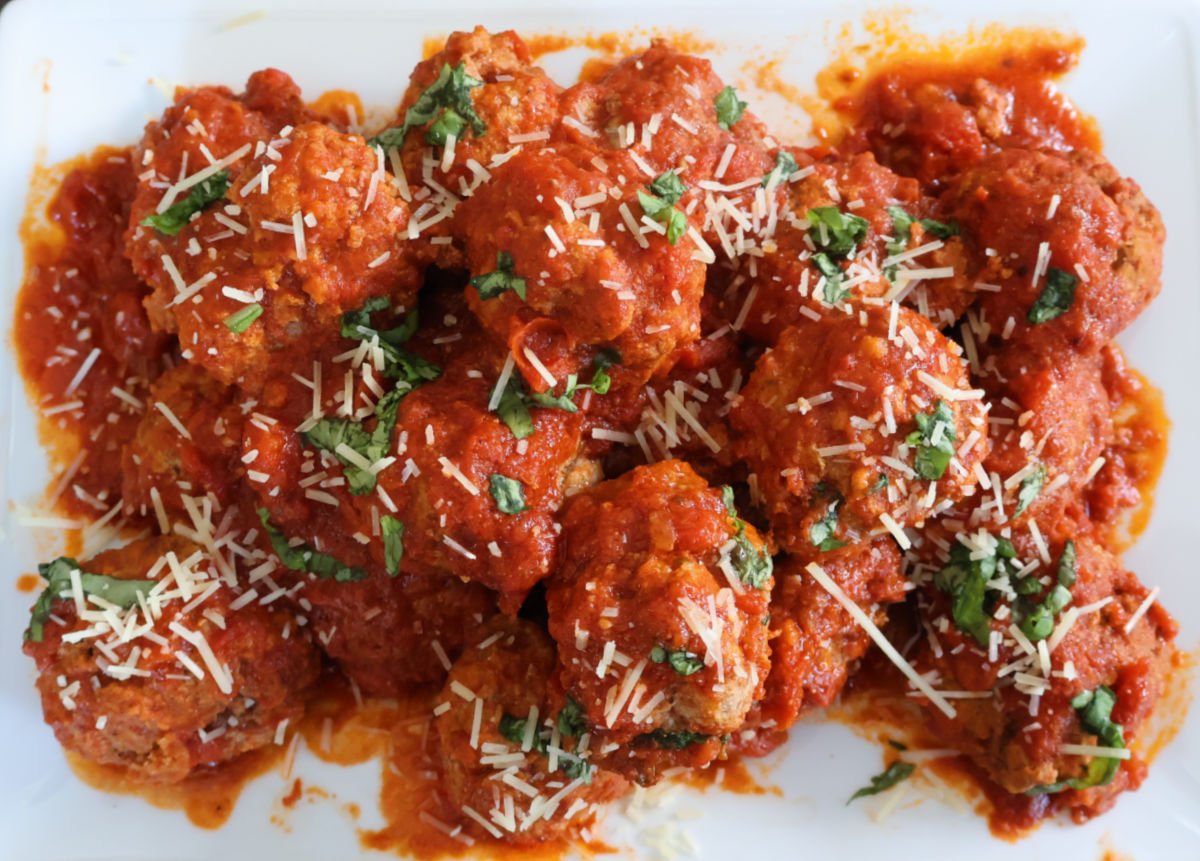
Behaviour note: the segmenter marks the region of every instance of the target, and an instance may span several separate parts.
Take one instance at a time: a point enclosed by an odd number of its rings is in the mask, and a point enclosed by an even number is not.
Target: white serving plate
[[[425,38],[481,24],[524,32],[603,32],[648,27],[692,30],[723,45],[713,57],[718,69],[784,137],[804,131],[806,120],[780,116],[782,102],[756,93],[742,64],[786,51],[785,76],[804,88],[830,56],[830,39],[843,22],[859,20],[867,5],[856,3],[608,1],[601,3],[509,2],[396,3],[385,0],[127,0],[15,0],[0,15],[0,304],[6,330],[23,266],[17,235],[31,169],[37,159],[54,163],[103,143],[131,143],[167,102],[148,79],[241,86],[250,71],[273,64],[293,74],[310,98],[332,87],[358,90],[367,106],[395,106]],[[993,20],[1074,30],[1089,41],[1080,66],[1065,89],[1099,119],[1111,160],[1144,187],[1168,225],[1163,295],[1121,339],[1134,364],[1164,389],[1175,430],[1153,520],[1128,560],[1181,620],[1180,647],[1194,651],[1200,639],[1200,580],[1195,575],[1196,489],[1200,484],[1200,403],[1195,376],[1200,364],[1200,288],[1200,197],[1197,58],[1198,6],[1185,2],[989,3],[941,0],[908,20],[916,28],[935,32]],[[360,853],[355,827],[377,827],[378,766],[329,767],[302,753],[296,774],[337,794],[336,802],[298,806],[287,831],[268,822],[288,787],[272,772],[249,787],[227,825],[213,832],[193,828],[183,815],[89,789],[74,778],[40,715],[32,664],[18,650],[32,597],[13,588],[17,576],[56,551],[56,535],[17,527],[14,504],[35,504],[46,484],[47,468],[9,349],[0,359],[0,630],[0,861],[111,859],[348,859]],[[899,811],[878,824],[870,816],[880,799],[845,806],[848,795],[881,767],[880,751],[839,725],[815,720],[797,731],[770,774],[784,797],[682,793],[657,816],[691,815],[684,826],[702,858],[850,858],[1091,859],[1110,849],[1137,859],[1200,859],[1200,708],[1194,710],[1139,792],[1124,797],[1114,811],[1083,827],[1050,824],[1015,846],[991,838],[983,820],[913,784]],[[548,58],[546,66],[561,83],[572,80],[585,54],[577,50]],[[613,813],[605,833],[618,845],[631,846],[638,828]],[[337,811],[351,800],[364,811],[357,825]],[[224,23],[258,10],[265,14],[235,29]]]

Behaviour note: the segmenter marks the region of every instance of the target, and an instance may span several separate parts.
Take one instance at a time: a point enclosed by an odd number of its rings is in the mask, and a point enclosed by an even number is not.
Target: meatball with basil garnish
[[[755,479],[776,538],[783,547],[808,548],[813,525],[828,522],[830,537],[851,543],[888,531],[907,546],[902,527],[921,524],[975,490],[978,466],[988,449],[986,415],[979,390],[971,389],[960,348],[940,333],[924,316],[894,305],[889,309],[865,308],[850,316],[835,311],[787,330],[758,363],[730,416],[740,435],[739,449]]]
[[[457,218],[464,235],[466,256],[473,275],[467,299],[486,329],[508,347],[527,386],[561,395],[573,377],[586,381],[598,356],[606,356],[636,383],[644,382],[676,348],[697,339],[700,329],[700,299],[704,288],[705,266],[695,259],[690,241],[653,221],[640,223],[638,196],[651,186],[632,181],[624,186],[589,163],[580,153],[546,151],[519,154],[495,171],[495,178],[461,206]],[[676,196],[680,181],[675,174],[663,174],[661,193]]]
[[[667,461],[638,469],[579,493],[565,506],[560,566],[546,586],[550,633],[557,642],[562,688],[583,710],[592,733],[592,747],[600,764],[647,786],[671,766],[703,766],[721,754],[727,736],[740,726],[754,701],[760,697],[769,668],[767,619],[772,567],[769,551],[755,529],[735,515],[732,492],[710,487],[683,462]]]
[[[1075,521],[1044,521],[1011,531],[1011,538],[984,530],[959,533],[929,546],[932,557],[912,572],[918,587],[916,610],[920,632],[910,659],[936,690],[952,692],[953,717],[926,703],[928,719],[939,738],[970,757],[990,780],[1006,791],[1045,799],[1036,803],[1069,809],[1077,819],[1087,819],[1108,808],[1122,790],[1136,788],[1145,775],[1145,765],[1127,749],[1162,692],[1174,652],[1175,621],[1154,601],[1155,595]]]
[[[305,110],[290,107],[300,96],[290,78],[267,72],[252,77],[241,97],[213,87],[183,94],[161,121],[149,125],[135,156],[149,167],[135,199],[126,244],[135,272],[153,288],[146,305],[155,328],[179,335],[182,358],[198,363],[224,383],[237,383],[252,391],[260,385],[268,365],[288,360],[298,345],[319,345],[336,337],[338,317],[374,297],[388,297],[400,305],[412,305],[419,282],[420,269],[406,236],[409,210],[385,172],[380,154],[358,137],[309,120]],[[282,101],[284,108],[272,114],[257,110],[261,100]],[[290,125],[279,114],[294,116]]]
[[[772,345],[786,328],[818,315],[833,305],[882,305],[890,301],[904,302],[942,326],[953,322],[970,303],[974,293],[967,278],[966,258],[956,225],[942,217],[934,200],[922,195],[915,180],[901,177],[877,163],[869,153],[843,159],[824,150],[788,150],[790,180],[779,185],[784,200],[761,255],[743,261],[724,302],[733,325],[763,343]]]
[[[200,547],[178,537],[142,539],[81,563],[62,557],[40,568],[47,585],[34,608],[23,649],[36,663],[45,719],[66,749],[92,763],[123,768],[128,776],[147,782],[172,783],[258,748],[281,742],[304,714],[304,702],[319,673],[319,654],[282,603],[269,606],[243,600],[241,590],[230,585]]]
[[[991,154],[952,181],[940,198],[941,207],[958,223],[972,252],[972,275],[978,290],[977,312],[987,324],[986,345],[1016,349],[1063,349],[1094,353],[1128,326],[1159,292],[1164,230],[1160,216],[1133,181],[1120,176],[1103,157],[1084,150],[1065,155],[1015,149]]]
[[[588,826],[596,819],[596,805],[620,797],[628,787],[625,780],[589,761],[594,749],[578,703],[556,696],[552,680],[555,668],[554,644],[542,629],[531,623],[509,617],[498,617],[477,631],[451,671],[435,709],[435,725],[452,809],[446,812],[479,839],[489,836],[517,845],[535,845]]]
[[[461,248],[449,240],[460,237],[453,220],[456,206],[493,178],[491,173],[519,151],[531,151],[545,146],[557,118],[560,89],[533,61],[526,43],[513,31],[490,33],[478,26],[471,32],[452,32],[441,50],[416,65],[394,122],[367,141],[385,153],[389,169],[398,173],[401,198],[413,203],[414,217],[407,230],[422,255],[444,266],[462,266]]]

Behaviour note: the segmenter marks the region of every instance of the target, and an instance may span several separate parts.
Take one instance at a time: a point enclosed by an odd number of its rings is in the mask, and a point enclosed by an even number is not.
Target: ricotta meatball
[[[975,490],[976,468],[988,451],[986,416],[979,390],[971,389],[959,348],[917,313],[894,306],[891,311],[866,307],[854,316],[832,311],[818,321],[807,321],[783,332],[776,346],[761,357],[730,418],[740,435],[739,450],[754,475],[777,541],[786,548],[810,549],[812,529],[819,521],[830,524],[829,537],[853,543],[864,537],[918,524]]]
[[[435,238],[459,235],[450,216],[459,200],[472,196],[518,145],[524,152],[544,145],[558,118],[560,88],[533,62],[526,44],[513,30],[493,34],[478,26],[471,32],[452,32],[442,50],[416,65],[394,122],[371,140],[390,156],[398,151],[400,167],[410,188],[429,191],[416,227],[423,255],[436,258],[441,265],[463,265],[459,246],[428,244]]]
[[[394,455],[403,463],[380,474],[380,485],[399,510],[394,516],[405,524],[405,553],[401,567],[417,575],[450,576],[488,586],[499,593],[502,607],[515,613],[529,590],[554,569],[558,536],[554,517],[566,494],[597,479],[597,466],[579,456],[581,414],[533,405],[514,392],[493,411],[488,408],[498,384],[495,363],[484,365],[492,373],[485,373],[469,362],[450,368],[442,379],[416,389],[399,407],[395,433]]]
[[[722,751],[722,738],[738,728],[762,691],[768,670],[767,607],[772,582],[770,554],[755,530],[731,512],[732,495],[709,487],[683,462],[669,461],[639,468],[576,495],[564,509],[561,565],[546,587],[550,632],[557,644],[563,689],[584,709],[602,764],[645,785],[653,782],[671,765],[704,766]]]
[[[570,373],[589,381],[589,367],[600,349],[611,351],[622,367],[646,380],[675,348],[698,338],[705,268],[684,240],[674,244],[659,229],[635,223],[633,212],[641,212],[634,183],[623,187],[579,158],[557,150],[518,154],[495,172],[493,179],[460,207],[458,218],[465,235],[466,254],[473,276],[467,299],[485,327],[508,346],[527,385],[537,391],[559,390]]]
[[[714,73],[710,61],[673,49],[665,41],[655,40],[646,51],[625,58],[595,80],[582,82],[563,93],[557,139],[594,150],[611,177],[625,176],[631,182],[645,182],[671,170],[678,172],[689,186],[678,206],[691,211],[705,198],[699,183],[716,179],[726,186],[765,176],[773,165],[763,125],[746,108],[746,103]]]
[[[880,627],[886,622],[888,607],[904,600],[907,590],[899,552],[891,538],[885,537],[869,542],[801,555],[786,554],[776,568],[777,580],[770,606],[771,667],[763,698],[746,722],[746,729],[754,732],[751,738],[739,733],[739,748],[752,750],[759,746],[772,747],[803,714],[833,704],[859,661],[872,646],[870,637],[838,602],[804,568],[813,561]]]
[[[553,679],[555,664],[554,644],[540,627],[522,620],[499,616],[472,636],[470,644],[451,671],[440,700],[450,706],[435,719],[446,785],[457,818],[472,835],[481,839],[499,832],[510,845],[530,846],[574,832],[595,820],[595,805],[621,796],[628,786],[623,779],[590,763],[589,732],[574,701],[556,706]],[[492,823],[492,829],[484,828],[468,811]],[[506,772],[514,778],[497,779]],[[537,791],[531,799],[527,786]]]
[[[952,181],[940,199],[944,210],[956,220],[972,248],[974,281],[991,286],[979,293],[977,308],[991,326],[994,342],[1018,348],[1096,352],[1130,324],[1159,292],[1164,230],[1159,214],[1133,181],[1121,177],[1103,157],[1081,149],[1067,156],[1012,148],[990,155]]]
[[[1145,773],[1142,763],[1075,749],[1071,745],[1127,748],[1162,691],[1164,674],[1172,659],[1176,624],[1158,604],[1149,603],[1149,591],[1089,534],[1072,521],[1042,522],[1038,531],[1014,529],[1011,540],[983,531],[960,533],[920,579],[927,583],[920,592],[919,617],[926,636],[919,638],[913,663],[937,689],[966,691],[979,696],[953,700],[953,716],[927,703],[926,710],[937,736],[969,756],[993,782],[1009,792],[1051,796],[1054,803],[1085,819],[1108,808],[1120,791],[1137,787]],[[1096,696],[1099,713],[1087,707]]]
[[[176,783],[199,771],[275,742],[280,725],[303,716],[305,699],[319,672],[318,653],[282,605],[265,606],[238,600],[242,589],[228,584],[200,548],[178,537],[141,539],[119,549],[106,551],[81,564],[62,557],[40,569],[48,585],[34,608],[23,649],[36,663],[45,719],[64,748],[91,762],[124,768],[130,776],[147,783]]]
[[[819,151],[792,150],[799,179],[779,185],[784,192],[782,209],[761,256],[751,257],[726,299],[729,317],[739,328],[765,344],[773,344],[783,330],[833,305],[903,301],[943,326],[953,322],[972,303],[973,286],[967,277],[967,259],[956,225],[944,218],[935,201],[921,194],[918,183],[878,164],[869,152],[846,158]]]
[[[397,696],[413,685],[443,679],[446,659],[456,657],[470,632],[495,612],[495,598],[484,586],[462,581],[445,571],[414,573],[400,562],[412,556],[415,530],[408,527],[391,498],[378,493],[375,485],[357,495],[349,491],[347,473],[360,482],[369,471],[351,472],[329,452],[305,442],[286,406],[277,409],[280,418],[257,412],[244,424],[243,458],[249,458],[248,481],[258,504],[261,570],[266,589],[284,592],[302,607],[324,650],[368,695]],[[293,406],[299,398],[276,380],[267,385],[263,407],[275,412],[276,397]],[[368,412],[369,418],[354,424],[374,430],[380,420]],[[331,439],[354,438],[355,431],[339,431],[347,437],[320,436],[327,445]]]
[[[1093,466],[1113,437],[1114,430],[1100,355],[1034,353],[1008,349],[997,354],[991,366],[994,374],[982,380],[990,395],[989,423],[992,447],[982,466],[991,486],[974,503],[968,523],[996,530],[1005,525],[1021,525],[1031,519],[1056,521],[1070,511],[1076,516],[1084,513],[1079,501],[1092,477]]]
[[[164,372],[151,386],[148,400],[134,437],[122,451],[123,494],[126,510],[154,516],[161,510],[164,514],[188,516],[183,496],[198,498],[211,494],[219,506],[225,507],[238,499],[240,482],[245,470],[241,463],[243,411],[235,390],[219,382],[199,366],[183,363]],[[177,422],[187,429],[186,435],[180,432]]]
[[[282,361],[291,346],[324,343],[336,336],[338,316],[374,297],[387,296],[402,305],[412,305],[420,277],[405,238],[408,210],[385,175],[378,153],[359,138],[310,121],[277,129],[236,98],[208,93],[201,107],[187,103],[169,112],[162,126],[151,124],[139,151],[157,174],[178,162],[184,178],[162,193],[160,180],[147,180],[135,201],[126,245],[138,274],[154,289],[146,304],[155,327],[179,335],[184,358],[202,365],[221,381],[257,388],[270,356]],[[196,183],[184,168],[204,164],[202,153],[218,145],[204,120],[216,122],[227,113],[242,122],[223,119],[219,148],[232,162]]]

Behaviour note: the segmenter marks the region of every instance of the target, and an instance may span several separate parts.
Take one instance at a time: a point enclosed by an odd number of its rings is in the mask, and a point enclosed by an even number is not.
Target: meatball
[[[459,200],[470,197],[515,150],[529,151],[544,146],[558,118],[560,88],[539,68],[533,65],[527,46],[512,30],[493,34],[478,26],[471,32],[452,32],[441,51],[422,61],[414,70],[395,121],[371,140],[389,154],[399,152],[399,166],[417,199],[426,196],[414,229],[422,244],[458,236],[451,215]],[[462,266],[461,250],[455,245],[428,245],[423,253],[443,265]]]
[[[691,213],[704,200],[701,182],[717,180],[724,186],[735,186],[751,177],[760,179],[770,171],[773,163],[763,125],[751,113],[742,113],[745,107],[715,74],[709,61],[677,50],[656,39],[646,51],[624,58],[596,80],[581,82],[563,93],[557,140],[593,149],[612,177],[623,175],[633,182],[648,182],[666,171],[677,171],[689,186],[678,205]]]
[[[856,664],[872,646],[869,636],[821,585],[803,570],[806,564],[814,560],[851,600],[881,626],[886,620],[888,606],[904,600],[907,588],[898,548],[888,536],[866,543],[850,545],[809,556],[785,555],[777,568],[777,580],[770,607],[771,665],[763,699],[747,721],[747,728],[757,732],[754,744],[773,743],[806,712],[830,705],[841,692]],[[743,732],[738,740],[741,746],[752,748]]]
[[[748,257],[727,297],[728,316],[736,327],[764,343],[773,344],[783,330],[836,303],[857,302],[878,305],[885,301],[904,301],[943,326],[953,322],[971,302],[973,289],[967,278],[967,259],[955,226],[944,219],[935,201],[921,195],[917,181],[901,177],[877,163],[869,152],[845,159],[815,151],[792,150],[800,168],[794,181],[781,185],[787,197],[772,233],[763,243],[764,255]]]
[[[992,446],[982,468],[990,480],[971,511],[968,523],[992,529],[1021,525],[1031,519],[1056,521],[1070,511],[1081,515],[1079,501],[1092,476],[1093,466],[1113,436],[1113,424],[1099,355],[1029,353],[1021,350],[1003,350],[991,365],[995,375],[983,379],[990,396],[989,424]]]
[[[1159,214],[1132,180],[1122,178],[1103,157],[1081,150],[1065,156],[1025,150],[1004,150],[986,158],[954,180],[942,195],[941,206],[956,220],[974,251],[973,280],[989,286],[979,290],[978,311],[992,325],[993,341],[1021,349],[1051,349],[1096,352],[1132,322],[1159,292],[1164,230]]]
[[[272,590],[283,589],[303,609],[323,648],[366,694],[395,697],[414,684],[442,680],[447,662],[459,653],[468,634],[495,611],[495,598],[484,586],[461,581],[444,571],[413,573],[399,561],[408,559],[421,536],[408,525],[392,500],[373,487],[361,496],[348,492],[345,466],[322,450],[306,444],[284,408],[279,419],[256,412],[244,425],[243,459],[249,459],[247,478],[259,504],[261,560]],[[270,405],[278,398],[290,405],[303,397],[274,380],[264,389]]]
[[[408,211],[385,174],[380,152],[365,145],[360,138],[314,122],[277,130],[277,137],[246,134],[243,149],[256,144],[255,154],[229,168],[230,184],[212,189],[216,199],[172,233],[159,222],[145,223],[173,194],[139,207],[143,194],[136,199],[128,245],[139,273],[155,290],[146,302],[154,325],[179,334],[184,357],[202,365],[222,381],[256,389],[269,362],[283,360],[287,348],[331,340],[338,332],[338,316],[374,297],[387,296],[402,306],[413,304],[420,274],[407,241]],[[159,142],[159,131],[152,126],[142,147],[156,164],[158,147],[172,153],[183,144],[177,137],[193,135],[200,118]],[[189,196],[206,188],[211,179],[187,192]]]
[[[502,608],[515,613],[529,589],[553,571],[558,535],[554,516],[567,492],[596,480],[596,465],[579,458],[581,414],[556,408],[512,406],[506,399],[490,410],[497,386],[496,363],[474,362],[469,355],[438,380],[409,393],[399,408],[392,452],[399,463],[379,474],[380,488],[397,506],[396,518],[404,523],[404,556],[400,567],[417,575],[452,576],[497,590]]]
[[[968,389],[968,376],[958,348],[918,314],[892,304],[891,311],[867,307],[851,317],[836,311],[784,331],[775,347],[761,357],[730,417],[739,434],[739,450],[754,475],[777,542],[803,552],[830,538],[853,543],[866,536],[921,523],[972,492],[977,482],[976,468],[988,450],[986,415],[978,390]]]
[[[562,687],[584,710],[602,764],[645,785],[656,781],[667,766],[678,765],[704,766],[721,752],[723,738],[740,726],[754,701],[760,697],[768,670],[767,605],[772,584],[770,555],[753,527],[736,517],[719,490],[708,487],[687,465],[677,460],[639,468],[575,495],[564,508],[561,565],[546,587],[550,632],[557,643]]]
[[[1021,48],[1018,56],[1009,50],[969,61],[974,74],[964,75],[959,62],[909,60],[874,76],[850,101],[855,123],[840,146],[849,153],[869,148],[883,164],[936,190],[946,179],[967,169],[992,152],[1015,147],[1066,153],[1082,148],[1097,148],[1091,126],[1052,81],[1076,63],[1080,46],[1048,43]]]
[[[577,155],[550,150],[517,155],[494,172],[494,178],[457,210],[473,281],[467,299],[485,327],[508,346],[527,385],[537,391],[558,388],[570,373],[590,380],[589,367],[600,349],[609,351],[621,366],[644,381],[676,347],[699,336],[699,307],[706,267],[695,258],[695,248],[686,237],[673,244],[657,222],[635,224],[633,213],[642,213],[635,183],[618,184]]]
[[[238,499],[238,487],[245,471],[241,462],[243,413],[235,389],[225,386],[197,365],[184,363],[167,370],[150,386],[149,399],[134,437],[122,451],[123,497],[127,511],[158,515],[161,529],[170,515],[188,515],[183,496],[198,498],[210,494],[222,508]],[[186,435],[180,433],[175,420],[188,430]]]
[[[736,457],[728,416],[733,399],[753,366],[727,328],[722,336],[705,338],[677,350],[670,359],[668,372],[657,374],[645,386],[616,388],[603,399],[594,399],[586,423],[603,428],[600,438],[613,438],[608,429],[617,428],[626,443],[623,453],[610,455],[608,465],[623,466],[666,458],[682,459],[711,483],[733,483],[744,480],[744,472]],[[605,409],[614,399],[633,414],[623,415]],[[594,427],[592,445],[596,444]]]
[[[1012,793],[1036,791],[1058,796],[1055,802],[1086,818],[1107,808],[1122,789],[1136,787],[1145,770],[1137,761],[1121,763],[1110,783],[1092,772],[1104,768],[1089,754],[1064,748],[1065,744],[1127,747],[1163,689],[1165,671],[1172,660],[1175,624],[1158,604],[1145,605],[1150,592],[1074,521],[1047,522],[1013,531],[1011,540],[983,531],[959,534],[916,579],[926,584],[920,589],[919,617],[924,632],[911,659],[936,689],[967,692],[953,702],[953,717],[929,704],[925,707],[937,736],[969,756],[995,784]],[[1085,700],[1103,687],[1116,696],[1110,719],[1124,729],[1122,738],[1105,737],[1101,722],[1085,716]]]
[[[595,804],[615,799],[626,791],[626,781],[611,772],[600,770],[589,762],[589,736],[574,701],[556,706],[552,680],[555,668],[555,646],[542,629],[526,621],[498,616],[474,635],[470,644],[451,671],[440,699],[444,709],[435,720],[447,788],[460,823],[477,838],[502,835],[506,843],[522,846],[537,844],[585,827],[595,819]],[[491,826],[482,826],[475,816],[490,820]]]
[[[35,607],[23,650],[36,662],[45,718],[63,747],[91,762],[123,767],[130,776],[149,783],[175,783],[200,770],[277,741],[289,721],[294,724],[303,715],[306,695],[319,673],[318,653],[282,606],[240,601],[241,588],[229,585],[198,546],[174,537],[141,539],[118,549],[103,552],[81,565],[63,557],[41,568],[48,585]]]

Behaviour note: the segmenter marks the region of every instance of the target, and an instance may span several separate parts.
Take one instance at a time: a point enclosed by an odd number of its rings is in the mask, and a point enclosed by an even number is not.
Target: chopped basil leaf
[[[869,785],[858,789],[850,798],[847,803],[848,804],[859,798],[876,795],[889,789],[910,777],[915,769],[915,764],[901,761],[896,761],[889,766],[883,772],[872,777]]]
[[[227,316],[224,320],[226,327],[235,334],[242,334],[261,316],[264,310],[262,305],[256,302],[247,305]]]
[[[501,512],[508,515],[514,515],[529,510],[525,500],[524,486],[520,481],[498,474],[491,474],[489,481],[489,486],[491,494]]]
[[[522,385],[515,375],[508,380],[497,407],[498,416],[510,430],[516,439],[525,439],[534,433],[534,425],[530,411],[525,399],[525,393]]]
[[[806,217],[810,225],[808,234],[816,246],[835,258],[844,258],[850,255],[861,241],[865,238],[869,228],[869,221],[859,216],[842,212],[834,206],[823,206],[810,209]]]
[[[765,548],[761,549],[756,548],[747,536],[745,523],[739,520],[737,529],[736,542],[730,554],[733,567],[740,580],[753,588],[760,589],[765,588],[773,572],[773,560]]]
[[[911,224],[918,223],[930,235],[939,239],[945,239],[959,234],[959,226],[954,222],[945,223],[930,219],[915,219],[901,207],[889,206],[886,210],[893,220],[893,236],[886,246],[886,251],[889,256],[897,255],[905,251],[911,238]],[[894,280],[897,265],[890,265],[885,268],[884,273],[890,282]]]
[[[1052,267],[1047,272],[1044,288],[1030,309],[1027,318],[1030,323],[1036,325],[1050,321],[1064,314],[1073,305],[1077,283],[1076,277],[1062,270]]]
[[[383,515],[380,519],[381,532],[384,544],[386,572],[393,577],[399,573],[399,568],[404,552],[403,540],[404,532],[404,523],[389,515]]]
[[[50,616],[54,602],[58,600],[61,594],[71,588],[71,572],[78,570],[83,594],[96,596],[123,609],[128,609],[136,604],[139,593],[144,596],[156,585],[156,580],[126,579],[105,575],[84,572],[77,561],[68,557],[59,557],[48,563],[39,564],[38,573],[47,583],[33,608],[29,625],[24,634],[25,641],[42,642],[44,635],[44,625]]]
[[[607,370],[611,367],[620,364],[622,360],[620,352],[611,348],[601,348],[593,358],[592,365],[594,372],[590,385],[593,392],[602,395],[606,394],[611,386],[611,377]]]
[[[841,503],[841,499],[834,499],[828,506],[822,518],[813,524],[810,530],[810,542],[821,551],[830,551],[846,546],[846,542],[834,538],[838,523],[838,509]]]
[[[581,759],[570,758],[560,754],[558,760],[558,765],[568,779],[575,780],[582,777],[585,784],[590,784],[594,768],[591,764]]]
[[[705,734],[688,731],[671,732],[659,729],[641,737],[648,739],[662,749],[679,750],[695,744],[701,744],[706,742],[712,737]]]
[[[582,718],[582,711],[574,700],[568,698],[567,704],[560,712],[558,718],[559,734],[580,737],[587,729],[586,723]],[[591,764],[573,754],[563,751],[558,754],[558,767],[569,780],[583,778],[585,783],[590,783],[594,768]],[[511,743],[519,746],[523,745],[528,723],[528,718],[518,718],[506,713],[501,718],[498,728],[500,735]],[[531,749],[545,756],[548,752],[550,735],[544,730],[536,730],[532,737]]]
[[[385,150],[402,148],[407,129],[400,127],[392,127],[386,129],[379,134],[366,140],[367,146],[378,147]]]
[[[517,718],[506,713],[501,718],[498,729],[501,736],[511,743],[523,746],[527,723],[526,718]],[[536,730],[533,735],[533,743],[532,748],[540,753],[546,753],[546,742]]]
[[[566,380],[564,390],[561,395],[555,395],[552,391],[529,393],[525,396],[529,404],[551,409],[558,409],[570,413],[578,412],[578,408],[573,399],[579,389],[588,387],[578,383],[578,375],[569,373]]]
[[[337,582],[350,582],[361,581],[368,576],[366,571],[360,568],[346,565],[331,556],[317,551],[305,543],[293,547],[281,531],[270,522],[268,509],[258,507],[257,512],[275,553],[283,565],[291,570],[313,573],[321,579],[331,579]]]
[[[1067,588],[1073,587],[1077,578],[1077,554],[1074,540],[1066,540],[1056,571],[1056,578],[1059,584]]]
[[[893,226],[893,238],[887,245],[887,251],[889,255],[895,255],[903,252],[911,238],[911,227],[913,223],[919,223],[925,232],[938,239],[946,239],[959,234],[959,228],[956,222],[943,223],[932,219],[915,219],[901,207],[890,206],[885,209],[892,218]]]
[[[737,519],[738,516],[735,501],[735,497],[733,489],[730,485],[723,485],[721,489],[723,503],[730,517]]]
[[[739,99],[733,86],[725,86],[714,99],[714,103],[718,125],[723,129],[728,130],[741,119],[749,103]]]
[[[682,182],[674,170],[670,170],[656,177],[648,186],[651,192],[668,206],[675,205],[687,190],[687,186]]]
[[[1071,704],[1078,714],[1083,731],[1096,736],[1101,746],[1118,749],[1126,748],[1122,725],[1112,722],[1111,715],[1116,702],[1116,694],[1108,687],[1102,685],[1091,691],[1085,691],[1072,699]],[[1120,766],[1121,760],[1114,757],[1093,757],[1082,777],[1071,778],[1051,784],[1034,787],[1026,792],[1027,795],[1053,794],[1067,789],[1080,790],[1106,785],[1111,782]]]
[[[454,67],[444,64],[436,80],[423,92],[406,112],[403,124],[399,129],[390,129],[369,140],[368,144],[386,149],[401,147],[410,129],[433,122],[425,136],[426,142],[436,147],[446,144],[447,135],[452,133],[460,138],[468,126],[477,137],[486,133],[486,125],[475,111],[469,90],[483,85],[483,81],[467,74],[464,62]]]
[[[1069,539],[1064,546],[1056,572],[1056,583],[1041,602],[1031,607],[1025,601],[1019,604],[1018,613],[1021,617],[1020,628],[1031,641],[1043,640],[1050,636],[1054,628],[1054,618],[1064,610],[1073,599],[1070,590],[1077,578],[1077,558],[1075,544]],[[1036,578],[1029,575],[1016,583],[1016,591],[1023,596],[1029,596],[1041,591],[1041,585]]]
[[[338,451],[340,445],[347,445],[371,465],[385,457],[391,443],[391,437],[396,423],[399,404],[412,388],[402,385],[384,395],[376,404],[374,415],[376,422],[374,430],[367,432],[363,423],[342,417],[324,417],[308,430],[300,433],[305,444],[330,452],[343,464],[347,486],[351,494],[361,496],[374,492],[377,480],[376,475]]]
[[[497,414],[519,440],[535,432],[530,409],[535,406],[547,409],[556,409],[571,413],[578,413],[579,407],[573,400],[581,391],[589,389],[600,395],[607,393],[611,385],[611,378],[606,369],[621,361],[620,353],[610,349],[601,349],[593,359],[594,374],[591,383],[585,384],[579,383],[577,374],[568,374],[562,394],[555,394],[551,391],[532,393],[527,391],[518,376],[510,377],[497,408]]]
[[[667,663],[679,674],[683,676],[689,676],[703,669],[704,665],[703,659],[693,653],[683,650],[670,650],[655,644],[650,653],[650,660],[657,664]]]
[[[428,128],[425,136],[427,143],[433,146],[444,146],[451,135],[457,140],[462,138],[468,122],[454,109],[449,107],[444,109],[440,115]]]
[[[230,185],[229,171],[222,170],[193,186],[185,198],[174,203],[162,213],[149,215],[142,219],[140,225],[152,227],[160,233],[171,236],[176,236],[195,214],[224,197]]]
[[[761,185],[765,187],[776,185],[788,181],[789,177],[798,170],[798,166],[790,151],[780,149],[777,154],[774,167],[762,178]]]
[[[1015,557],[1015,549],[1007,539],[999,538],[991,553],[978,559],[972,559],[972,551],[959,542],[951,548],[948,563],[934,577],[935,586],[952,598],[952,617],[958,629],[970,634],[982,646],[987,646],[990,634],[991,606],[995,598],[987,586],[988,582],[1007,573],[1009,560]]]
[[[1044,465],[1039,464],[1035,471],[1025,477],[1021,482],[1018,494],[1018,503],[1014,513],[1014,517],[1021,515],[1037,499],[1044,485],[1047,473]]]
[[[376,297],[367,300],[362,309],[343,313],[341,323],[341,335],[346,338],[367,341],[377,338],[385,360],[383,375],[398,382],[408,389],[439,378],[441,374],[441,367],[400,347],[414,335],[419,325],[419,317],[416,310],[409,312],[402,324],[387,330],[377,330],[370,325],[370,315],[375,312],[386,310],[391,306],[386,297]]]
[[[773,571],[773,559],[764,547],[761,551],[755,547],[747,535],[746,524],[737,514],[732,486],[724,485],[721,490],[723,503],[728,512],[736,531],[735,544],[730,553],[730,561],[740,580],[753,588],[764,588]]]
[[[669,244],[676,245],[687,229],[687,220],[685,214],[674,206],[687,188],[672,170],[657,177],[648,187],[654,194],[647,194],[639,189],[637,193],[638,200],[646,216],[667,226],[666,234]]]
[[[587,720],[581,705],[571,697],[567,697],[566,702],[557,717],[557,723],[560,735],[579,738],[588,730]]]
[[[512,255],[506,251],[498,251],[497,256],[497,267],[494,271],[473,277],[469,284],[477,289],[481,299],[491,299],[500,295],[507,290],[512,290],[521,300],[525,300],[527,284],[525,279],[514,274],[513,270],[514,262]]]
[[[937,399],[933,414],[918,413],[915,418],[918,429],[909,434],[906,441],[908,445],[916,447],[916,455],[914,468],[919,477],[926,480],[939,480],[944,474],[952,457],[955,453],[954,443],[956,439],[956,433],[953,413],[945,401]]]
[[[875,493],[883,491],[888,487],[889,481],[888,477],[886,473],[880,473],[876,481],[872,485],[869,490],[869,493]]]
[[[812,255],[812,261],[825,280],[823,287],[823,299],[829,304],[833,305],[842,301],[851,295],[851,291],[843,286],[843,274],[839,265],[831,259],[829,255],[824,252],[818,252]]]

